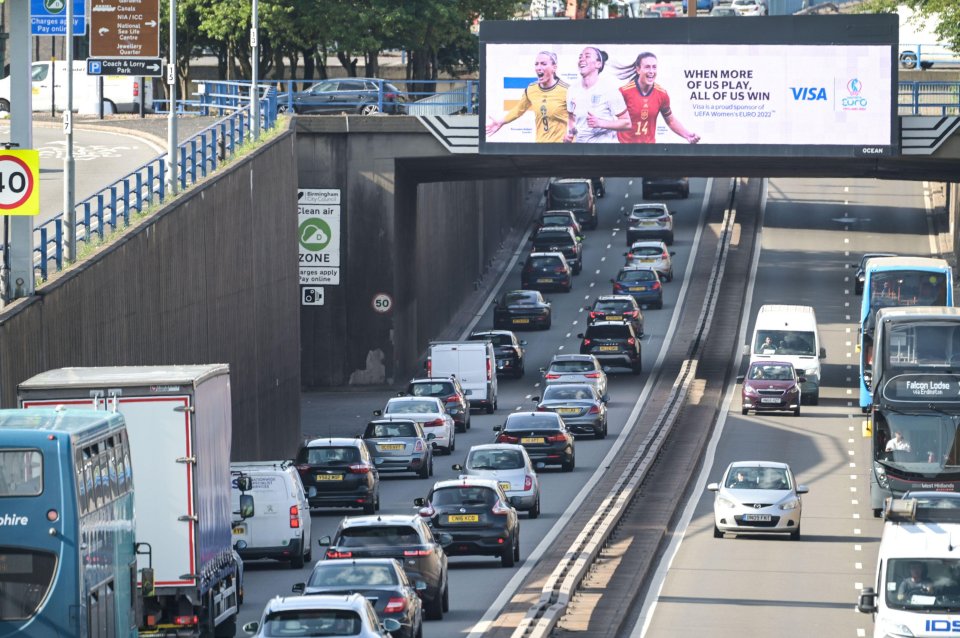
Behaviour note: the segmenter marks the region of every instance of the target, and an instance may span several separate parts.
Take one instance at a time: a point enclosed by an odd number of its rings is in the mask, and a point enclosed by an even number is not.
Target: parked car
[[[531,399],[538,403],[537,411],[553,411],[561,416],[568,429],[575,434],[589,434],[598,439],[606,438],[608,429],[607,410],[606,403],[591,384],[552,384],[545,387],[542,398],[536,395]]]
[[[759,360],[751,363],[746,374],[737,378],[738,382],[742,383],[742,415],[748,414],[749,410],[759,411],[792,411],[795,417],[801,414],[801,384],[807,380],[798,375],[792,363],[784,361]]]
[[[370,601],[358,592],[345,595],[324,595],[276,597],[267,602],[260,620],[247,623],[242,627],[244,632],[257,638],[284,636],[295,638],[314,636],[351,636],[355,638],[390,638],[392,633],[400,629],[400,623],[391,617],[381,622],[376,622],[377,616]]]
[[[513,444],[493,443],[472,446],[463,465],[455,464],[452,468],[463,476],[496,480],[508,497],[511,505],[518,510],[527,511],[530,518],[537,518],[540,513],[540,483],[532,461],[523,446]]]
[[[599,395],[603,398],[609,400],[607,376],[596,357],[589,354],[565,354],[554,356],[546,368],[541,368],[542,386],[565,383],[587,383],[593,385]]]
[[[405,112],[405,99],[401,91],[393,84],[384,80],[373,78],[342,78],[321,80],[305,91],[294,95],[292,108],[296,114],[356,113],[367,115],[382,112],[392,114],[400,114]],[[287,106],[281,103],[279,109]]]
[[[675,6],[671,3],[667,2],[660,2],[650,6],[649,10],[658,12],[662,18],[676,18],[677,14]]]
[[[642,180],[642,195],[643,199],[648,199],[665,193],[670,194],[675,194],[684,199],[689,198],[689,181],[687,177],[644,177]]]
[[[587,321],[588,325],[601,321],[628,321],[633,325],[635,333],[641,338],[644,334],[644,317],[637,301],[631,295],[603,295],[598,297],[588,311]]]
[[[573,212],[568,210],[548,210],[540,214],[535,222],[533,230],[530,237],[531,241],[539,230],[544,227],[551,226],[565,226],[571,228],[574,232],[576,236],[582,240],[584,237],[584,232],[581,226]]]
[[[741,16],[763,16],[767,14],[767,9],[765,4],[759,0],[733,0],[731,4],[732,8]]]
[[[791,469],[786,463],[767,461],[741,461],[732,463],[728,466],[720,482],[708,484],[707,490],[715,492],[714,509],[714,538],[722,538],[725,533],[740,534],[744,533],[787,534],[794,540],[800,540],[802,502],[800,496],[809,492],[807,486],[797,484]]]
[[[435,532],[444,532],[452,536],[452,542],[445,545],[444,550],[449,556],[470,555],[487,555],[500,557],[502,567],[513,567],[520,558],[520,526],[517,511],[510,504],[507,496],[496,480],[471,477],[436,482],[425,498],[416,498],[413,503],[420,508],[419,514]]]
[[[307,581],[293,584],[292,591],[301,595],[347,596],[358,593],[370,601],[381,623],[389,618],[399,623],[400,627],[389,632],[393,638],[420,638],[422,634],[423,613],[422,602],[416,589],[417,585],[425,588],[425,583],[421,581],[414,583],[407,576],[400,562],[394,558],[366,558],[347,561],[317,561]]]
[[[632,244],[629,251],[625,253],[626,261],[626,266],[642,266],[654,268],[659,273],[661,281],[669,282],[673,280],[673,274],[672,257],[677,253],[668,250],[666,245],[663,241],[653,240],[640,240]]]
[[[494,426],[497,443],[508,443],[522,445],[534,463],[541,463],[545,465],[560,465],[565,472],[573,471],[575,467],[575,447],[574,436],[568,429],[559,415],[552,412],[514,412],[508,415],[504,424]]]
[[[710,12],[714,8],[714,4],[713,0],[696,0],[696,6],[698,12]],[[688,5],[687,0],[682,0],[682,10],[683,14],[686,14],[688,10]]]
[[[709,15],[712,17],[736,17],[738,14],[734,8],[728,5],[719,5],[712,8]]]
[[[453,419],[457,432],[463,432],[469,429],[471,425],[470,414],[470,406],[465,391],[458,379],[454,376],[447,377],[430,377],[413,379],[409,382],[406,393],[411,396],[425,396],[436,397],[442,401],[447,411]]]
[[[372,514],[380,509],[380,490],[379,473],[367,448],[361,439],[328,437],[309,441],[299,449],[295,463],[304,487],[308,490],[308,498],[311,508],[328,507],[361,507],[365,513]]]
[[[663,307],[663,291],[658,272],[651,268],[635,266],[629,266],[621,269],[615,279],[611,279],[613,286],[612,291],[614,295],[627,294],[634,297],[638,304],[651,306],[658,309]]]
[[[534,327],[546,330],[550,328],[552,321],[552,305],[544,299],[540,291],[532,290],[518,290],[505,292],[500,299],[495,301],[493,317],[494,328],[500,329]]]
[[[621,366],[630,368],[634,374],[640,374],[642,370],[641,343],[632,326],[629,322],[620,322],[606,321],[588,325],[586,332],[577,335],[581,340],[580,350],[581,354],[591,354],[604,364]]]
[[[550,253],[561,252],[572,269],[573,274],[579,274],[582,270],[583,265],[582,256],[583,246],[582,242],[571,228],[564,226],[544,226],[532,238],[533,252]]]
[[[443,403],[437,397],[421,396],[400,396],[389,398],[383,410],[374,410],[374,416],[381,417],[410,419],[420,424],[426,433],[431,433],[436,436],[431,442],[448,454],[455,451],[455,438],[456,428],[452,417],[447,411]]]
[[[672,245],[674,240],[673,223],[672,213],[664,203],[645,203],[643,204],[635,204],[629,212],[625,213],[627,227],[626,238],[628,246],[641,239],[661,239],[668,245]]]
[[[368,423],[362,436],[379,472],[383,473],[394,472],[413,472],[421,478],[427,478],[433,475],[433,442],[437,436],[433,433],[426,434],[421,425],[414,420],[402,419],[378,419]]]
[[[424,585],[418,588],[428,620],[440,620],[449,608],[449,593],[447,555],[442,548],[453,540],[448,534],[435,534],[418,515],[379,515],[350,517],[343,518],[333,536],[325,536],[319,539],[319,545],[326,548],[324,560],[335,560],[369,558],[393,558],[401,562],[409,580],[415,583],[422,581]]]
[[[561,252],[535,252],[528,255],[521,272],[521,288],[526,289],[546,290],[553,289],[559,289],[568,293],[572,288],[572,269]]]
[[[511,375],[515,378],[523,378],[525,370],[525,348],[527,341],[518,339],[515,333],[508,330],[490,330],[486,331],[473,331],[467,340],[488,340],[494,345],[497,374]]]

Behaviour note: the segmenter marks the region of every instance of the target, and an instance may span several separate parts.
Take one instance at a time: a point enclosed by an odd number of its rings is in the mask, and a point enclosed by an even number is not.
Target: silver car
[[[464,465],[455,464],[452,468],[463,476],[492,479],[497,481],[508,497],[512,506],[518,510],[527,511],[530,518],[537,518],[540,513],[540,488],[538,476],[524,447],[516,444],[495,443],[471,446]]]
[[[599,396],[605,400],[609,400],[607,377],[596,357],[590,354],[571,354],[567,355],[555,355],[547,368],[541,368],[541,381],[543,386],[562,383],[584,383],[593,385]]]
[[[243,627],[243,632],[258,638],[280,636],[300,637],[317,636],[350,636],[358,638],[390,638],[390,633],[402,627],[396,619],[388,618],[376,623],[377,615],[369,600],[359,593],[349,594],[276,597],[267,602],[260,621],[247,623]]]
[[[627,245],[631,245],[636,241],[642,238],[655,238],[663,240],[667,245],[672,245],[674,240],[672,212],[662,203],[645,203],[634,205],[631,211],[625,213],[627,228],[626,233]]]
[[[589,434],[603,440],[607,434],[607,407],[605,402],[592,385],[584,384],[562,383],[545,386],[543,397],[532,397],[538,402],[537,411],[553,411],[560,415],[569,430],[575,434]]]
[[[379,472],[414,472],[421,478],[427,478],[433,475],[433,442],[436,437],[433,433],[425,434],[421,424],[409,419],[379,419],[368,423],[362,436]]]
[[[802,504],[800,495],[808,493],[808,486],[798,485],[790,468],[786,463],[765,461],[743,461],[730,463],[720,483],[710,483],[706,488],[716,493],[714,504],[714,538],[722,538],[724,533],[741,534],[789,534],[792,540],[799,540],[801,531],[801,516]]]
[[[658,271],[661,280],[669,282],[673,280],[673,274],[672,257],[677,253],[668,250],[665,243],[659,240],[640,240],[632,244],[629,251],[624,254],[626,258],[625,266],[646,266]]]
[[[409,419],[419,423],[426,434],[434,434],[435,438],[431,442],[436,444],[436,447],[447,453],[452,453],[455,449],[455,425],[453,419],[439,399],[435,397],[400,396],[389,399],[384,409],[375,411],[374,415],[380,417]]]

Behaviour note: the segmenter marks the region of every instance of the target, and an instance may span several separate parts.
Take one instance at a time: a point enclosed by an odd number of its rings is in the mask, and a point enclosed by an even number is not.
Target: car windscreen
[[[358,613],[352,610],[336,609],[298,609],[278,611],[268,614],[264,621],[262,636],[267,637],[290,637],[294,638],[324,636],[359,636],[363,628],[362,621]]]
[[[502,449],[480,449],[471,451],[467,459],[467,468],[477,470],[497,470],[516,469],[523,468],[525,464],[522,453],[518,450]]]
[[[617,280],[621,282],[651,282],[656,280],[656,274],[651,270],[630,270],[621,272],[618,277]]]
[[[368,424],[364,434],[364,438],[414,437],[418,435],[415,423],[408,421],[397,421],[399,422],[382,423],[380,422]]]
[[[731,469],[725,481],[725,487],[733,489],[784,490],[791,488],[788,474],[784,468],[742,466]]]
[[[594,400],[595,396],[591,386],[586,385],[570,386],[555,385],[549,386],[544,390],[543,401],[580,400]]]
[[[412,396],[444,397],[454,393],[454,389],[452,383],[448,382],[431,382],[429,383],[418,383],[412,384],[408,391]]]
[[[594,371],[596,368],[592,361],[580,360],[571,360],[567,361],[559,361],[553,362],[550,366],[550,372],[569,372],[574,373]]]
[[[792,366],[786,365],[776,365],[756,363],[751,366],[747,376],[750,380],[776,380],[787,381],[794,380],[794,370]]]
[[[589,326],[585,336],[589,339],[625,339],[631,336],[628,327],[625,325],[595,325]]]
[[[551,197],[560,200],[581,200],[587,198],[590,189],[586,183],[552,183],[549,188]]]
[[[424,401],[410,400],[408,401],[392,401],[388,403],[384,412],[386,414],[400,414],[423,413],[438,412],[437,403],[433,401]]]
[[[420,537],[415,528],[408,525],[376,525],[374,526],[367,526],[349,527],[342,530],[335,544],[340,547],[359,547],[394,546],[416,545],[421,543]]]
[[[379,564],[352,564],[345,561],[323,561],[317,563],[307,584],[308,587],[342,587],[351,588],[361,586],[394,586],[399,583],[395,571],[389,565]]]
[[[497,500],[497,495],[492,489],[482,486],[454,486],[437,489],[430,498],[431,504],[435,506],[476,505],[488,505],[492,506]]]
[[[776,330],[758,330],[754,347],[754,352],[758,354],[778,354],[800,356],[816,356],[816,338],[814,332],[810,331]]]
[[[347,465],[360,462],[360,454],[358,449],[354,447],[336,446],[328,447],[310,447],[303,449],[298,457],[298,463],[304,463],[312,465]]]
[[[509,346],[513,345],[512,339],[509,335],[499,334],[486,334],[484,335],[471,335],[467,340],[476,341],[490,341],[495,346]]]
[[[518,415],[514,414],[509,417],[504,427],[505,430],[515,430],[534,429],[538,430],[549,429],[560,429],[560,423],[558,418],[549,418],[537,417],[526,415]]]

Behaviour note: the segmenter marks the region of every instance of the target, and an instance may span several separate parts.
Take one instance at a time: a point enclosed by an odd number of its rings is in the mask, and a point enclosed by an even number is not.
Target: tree
[[[955,52],[960,52],[960,4],[955,0],[903,0],[899,2],[895,0],[869,0],[859,7],[862,13],[896,13],[898,5],[905,5],[920,15],[921,19],[929,21],[939,20],[935,31],[943,44]]]

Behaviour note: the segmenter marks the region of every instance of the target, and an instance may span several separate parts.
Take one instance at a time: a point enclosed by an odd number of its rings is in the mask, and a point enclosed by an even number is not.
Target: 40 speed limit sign
[[[0,154],[0,215],[38,215],[40,211],[39,198],[39,154],[37,150],[2,150]]]

